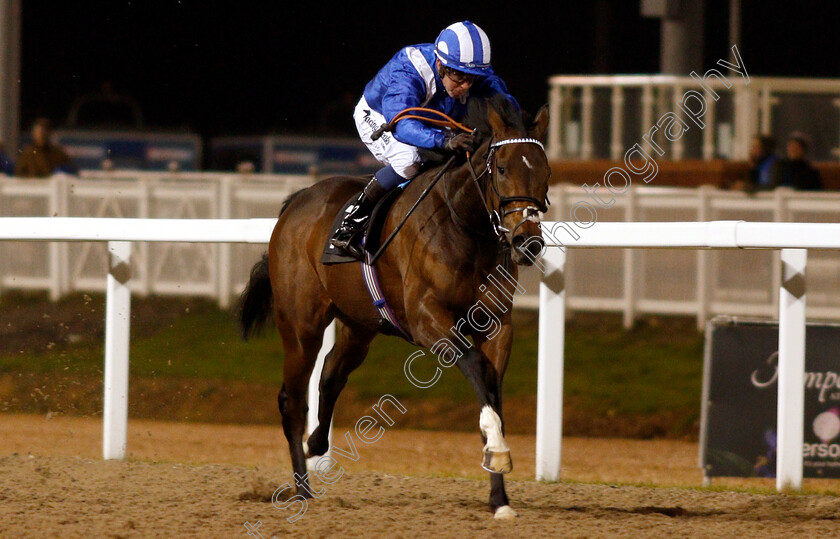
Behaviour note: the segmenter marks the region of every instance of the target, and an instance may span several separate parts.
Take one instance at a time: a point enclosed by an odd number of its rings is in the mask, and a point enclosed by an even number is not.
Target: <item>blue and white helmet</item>
[[[491,48],[489,39],[482,29],[470,21],[456,22],[449,26],[440,33],[435,42],[435,54],[443,65],[461,72],[482,76],[492,75],[493,71],[490,64],[491,60]]]

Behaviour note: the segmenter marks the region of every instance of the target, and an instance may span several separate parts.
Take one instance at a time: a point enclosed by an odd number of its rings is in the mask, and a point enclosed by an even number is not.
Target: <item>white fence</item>
[[[782,279],[779,289],[779,376],[777,417],[778,433],[777,460],[777,489],[801,488],[803,468],[804,393],[807,249],[840,249],[840,224],[749,223],[741,221],[715,221],[695,223],[600,223],[581,231],[578,240],[562,243],[569,247],[580,248],[622,247],[626,248],[737,249],[781,249],[781,265]],[[559,479],[561,460],[565,296],[563,273],[566,254],[563,250],[548,248],[543,260],[544,280],[540,287],[540,310],[537,427],[537,479]],[[556,246],[562,244],[549,234],[546,244]],[[543,222],[543,230],[560,230],[549,222]]]
[[[294,191],[312,184],[315,178],[309,176],[234,175],[190,173],[177,174],[121,172],[117,173],[86,173],[82,178],[59,176],[46,180],[0,178],[0,216],[44,216],[181,219],[276,218],[283,200]],[[135,246],[132,262],[132,292],[138,294],[194,295],[216,298],[223,307],[244,287],[251,266],[265,248],[245,245],[211,244],[139,244]],[[104,244],[84,243],[71,245],[64,243],[17,243],[0,245],[0,289],[32,289],[49,290],[52,300],[72,291],[103,291],[106,284],[101,270],[107,265],[107,253]]]
[[[751,76],[747,86],[739,74],[720,68],[732,85],[729,89],[715,76],[706,78],[706,84],[720,96],[719,101],[707,99],[707,108],[703,120],[706,128],[690,130],[681,138],[666,145],[662,136],[657,137],[670,159],[701,158],[707,160],[720,157],[746,160],[751,136],[760,133],[785,137],[795,130],[807,131],[814,139],[814,155],[819,161],[840,157],[840,80],[766,77]],[[655,75],[608,75],[574,76],[559,75],[550,78],[551,123],[549,133],[548,155],[552,158],[601,158],[622,159],[625,151],[647,134],[664,113],[673,112],[685,119],[679,105],[686,90],[704,91],[697,80],[689,76]]]
[[[564,242],[568,247],[722,249],[727,248],[782,249],[783,275],[779,306],[779,370],[777,487],[801,488],[802,475],[802,447],[804,420],[805,304],[805,266],[808,249],[840,249],[840,224],[747,223],[736,221],[684,223],[602,223],[587,229],[573,242]],[[274,224],[274,219],[218,220],[166,220],[67,218],[0,218],[0,240],[88,241],[107,242],[109,252],[106,311],[103,430],[103,458],[124,458],[126,449],[130,314],[131,242],[267,242]],[[544,279],[540,287],[540,312],[536,468],[537,479],[559,479],[561,460],[565,300],[563,273],[565,254],[556,238],[547,235],[547,251],[541,262]],[[309,386],[310,419],[317,413],[317,385],[325,352],[332,342],[330,329]],[[545,231],[560,230],[548,220],[542,224]]]
[[[106,304],[103,427],[103,457],[108,460],[125,458],[127,429],[130,316],[130,287],[132,272],[132,242],[183,242],[203,244],[224,242],[267,243],[276,219],[241,219],[237,220],[173,219],[40,218],[0,218],[0,240],[14,240],[95,241],[107,248]]]
[[[622,313],[627,327],[639,316],[647,314],[675,314],[695,316],[700,329],[706,320],[717,314],[772,317],[778,312],[778,290],[781,274],[773,251],[650,251],[606,249],[570,252],[567,264],[568,311],[610,311]],[[88,173],[82,178],[60,177],[38,181],[0,178],[0,216],[56,216],[167,218],[275,218],[284,197],[314,180],[308,176],[284,176],[169,173]],[[608,210],[598,206],[598,222],[735,220],[789,222],[840,222],[840,193],[801,193],[782,189],[753,196],[708,188],[693,189],[640,187],[616,197]],[[216,299],[224,307],[243,289],[251,266],[265,247],[235,244],[140,243],[133,246],[131,290],[136,294],[199,295]],[[43,289],[55,298],[72,291],[101,291],[106,288],[102,270],[107,264],[107,251],[103,244],[20,242],[0,245],[0,289]],[[840,322],[840,254],[833,252],[814,252],[809,263],[809,317]],[[590,199],[581,188],[554,185],[550,191],[552,203],[546,219],[569,220],[569,210],[575,202]],[[518,307],[537,308],[539,272],[530,268],[522,272],[521,281],[528,293],[517,301]]]
[[[676,314],[696,317],[698,329],[703,329],[704,321],[716,315],[774,317],[778,311],[778,288],[782,277],[777,252],[748,250],[721,251],[638,250],[613,248],[594,250],[573,250],[567,255],[567,307],[569,311],[620,311],[628,328],[640,314]],[[653,222],[735,220],[770,222],[840,222],[840,193],[805,193],[782,189],[750,196],[740,192],[723,191],[712,188],[631,188],[627,193],[614,197],[614,203],[609,209],[600,208],[580,187],[554,187],[550,192],[552,205],[546,219],[570,220],[570,209],[577,201],[589,200],[598,209],[598,218],[593,230],[606,223],[640,221]],[[809,262],[809,294],[808,317],[816,319],[840,321],[840,252],[820,251],[811,254]],[[563,235],[559,239],[568,245],[569,235]],[[604,195],[605,203],[613,199]]]

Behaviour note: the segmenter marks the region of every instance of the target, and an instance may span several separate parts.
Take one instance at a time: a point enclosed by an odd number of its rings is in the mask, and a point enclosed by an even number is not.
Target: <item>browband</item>
[[[522,143],[530,143],[535,144],[545,151],[543,144],[539,140],[532,138],[513,138],[499,141],[491,144],[490,148],[493,149],[505,145],[509,144]]]

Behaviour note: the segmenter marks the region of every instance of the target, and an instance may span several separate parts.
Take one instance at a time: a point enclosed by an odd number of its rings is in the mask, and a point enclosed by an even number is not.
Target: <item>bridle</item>
[[[498,175],[493,172],[495,161],[495,152],[499,147],[510,144],[536,144],[545,152],[543,144],[537,139],[525,137],[502,140],[490,143],[482,173],[477,175],[472,164],[472,156],[467,152],[467,161],[473,180],[486,211],[493,231],[492,235],[476,229],[459,216],[450,199],[447,171],[455,159],[454,154],[406,214],[404,218],[374,255],[373,262],[379,257],[417,206],[427,195],[442,175],[444,179],[444,198],[453,219],[459,226],[476,235],[496,239],[508,250],[511,246],[511,239],[519,228],[527,221],[539,223],[538,212],[547,212],[547,207],[550,203],[547,194],[544,201],[526,195],[502,196],[498,187]],[[385,132],[394,130],[398,122],[407,119],[415,119],[441,127],[456,129],[473,134],[474,130],[456,121],[441,111],[422,107],[409,107],[395,115],[391,121],[381,126],[371,134],[371,140],[377,140]],[[480,179],[489,174],[491,188],[498,202],[498,208],[493,209],[488,205],[486,189],[481,188]],[[523,212],[523,217],[514,227],[512,232],[502,225],[504,218],[516,212]],[[529,202],[528,206],[509,209],[504,208],[512,202]],[[416,113],[431,114],[439,118],[423,116]]]
[[[539,223],[538,213],[547,211],[547,206],[551,204],[546,194],[544,202],[527,195],[504,196],[500,192],[498,186],[498,169],[494,174],[495,162],[495,153],[499,147],[511,144],[536,144],[544,151],[544,146],[538,139],[524,137],[505,139],[490,143],[488,152],[485,157],[485,165],[480,174],[476,174],[469,155],[467,159],[467,163],[473,179],[485,208],[495,236],[502,242],[511,243],[508,236],[513,237],[518,229],[527,221]],[[482,189],[479,182],[486,175],[490,176],[489,184],[498,202],[498,208],[494,209],[487,203],[486,189]],[[502,225],[503,221],[507,216],[519,212],[523,213],[522,219],[514,226],[512,231]],[[528,202],[528,206],[505,209],[505,207],[514,202]],[[458,216],[449,202],[447,193],[447,203],[455,216]],[[459,216],[455,218],[461,220]]]

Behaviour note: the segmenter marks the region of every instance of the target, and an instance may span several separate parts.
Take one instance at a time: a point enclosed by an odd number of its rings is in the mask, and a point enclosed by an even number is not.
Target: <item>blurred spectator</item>
[[[14,174],[14,165],[7,153],[5,152],[4,143],[0,140],[0,174],[5,174],[10,176]]]
[[[818,172],[805,157],[809,147],[808,139],[806,135],[797,132],[790,136],[787,143],[787,157],[779,161],[773,169],[772,178],[773,187],[788,187],[799,190],[822,190],[823,186]]]
[[[108,129],[125,128],[140,129],[143,125],[142,113],[138,102],[133,98],[116,92],[111,81],[103,82],[99,91],[86,94],[76,99],[72,105],[67,120],[67,127],[83,127]]]
[[[779,157],[775,154],[776,142],[774,138],[766,135],[758,135],[753,138],[750,147],[748,160],[750,165],[749,179],[749,184],[744,186],[744,190],[750,191],[765,190],[773,189],[773,171]]]
[[[53,144],[52,139],[52,129],[49,120],[40,117],[34,123],[31,131],[33,143],[28,145],[23,149],[15,170],[15,175],[22,177],[46,177],[59,172],[74,174],[78,172],[77,168],[70,158],[60,146]]]
[[[252,161],[242,161],[237,164],[236,168],[236,172],[240,174],[251,174],[255,172],[256,168]]]

